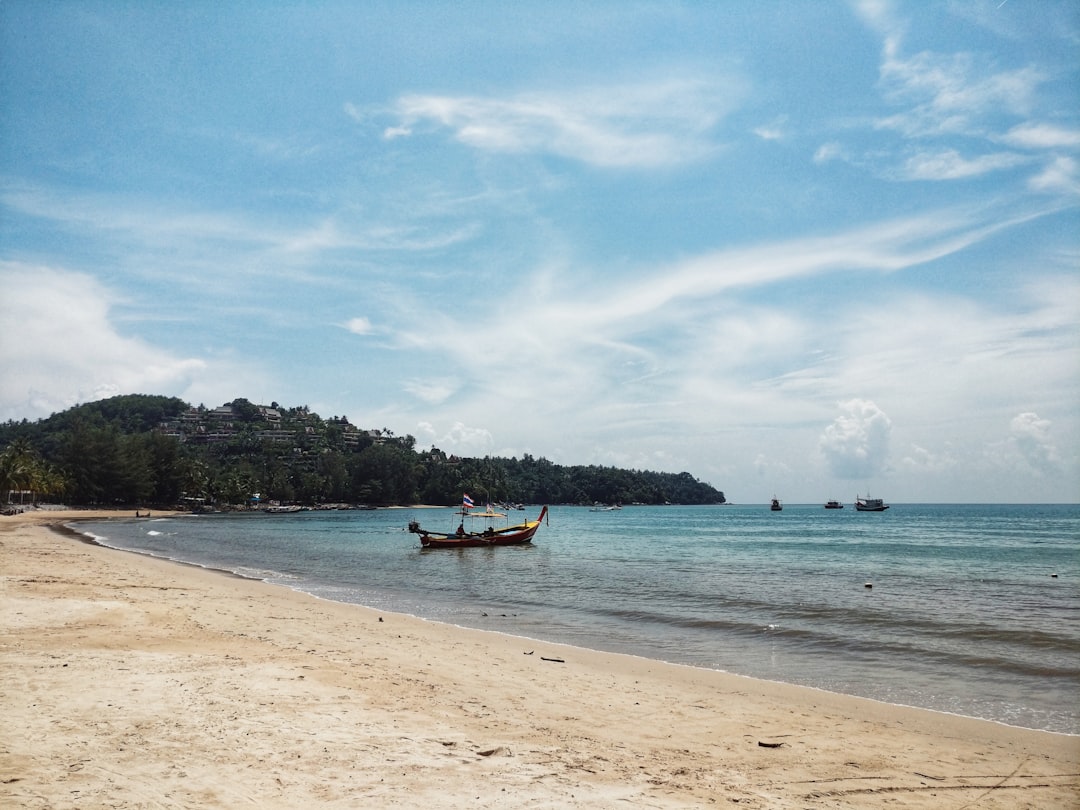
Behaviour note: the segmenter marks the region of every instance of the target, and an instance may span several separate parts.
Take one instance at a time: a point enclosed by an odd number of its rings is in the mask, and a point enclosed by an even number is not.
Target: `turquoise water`
[[[450,509],[312,512],[289,515],[245,514],[79,523],[78,528],[107,544],[257,577],[327,598],[473,627],[709,668],[1052,731],[1080,734],[1080,506],[895,505],[885,513],[856,513],[850,504],[843,510],[788,505],[775,514],[767,506],[629,507],[613,512],[554,506],[531,546],[425,551],[405,528],[412,518],[435,530],[452,529],[458,521]],[[538,506],[513,518],[536,517]]]

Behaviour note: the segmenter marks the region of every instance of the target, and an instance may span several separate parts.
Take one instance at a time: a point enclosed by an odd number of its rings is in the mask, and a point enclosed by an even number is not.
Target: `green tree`
[[[23,502],[25,491],[30,491],[32,500],[40,460],[27,438],[19,438],[8,445],[0,455],[0,486],[6,500],[10,500],[11,491],[19,492],[19,503]]]

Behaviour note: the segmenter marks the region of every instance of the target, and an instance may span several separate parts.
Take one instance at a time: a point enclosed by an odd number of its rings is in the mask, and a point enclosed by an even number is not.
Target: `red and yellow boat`
[[[496,528],[492,525],[481,531],[466,530],[463,520],[455,533],[438,533],[423,529],[417,521],[411,521],[408,527],[410,532],[419,535],[422,548],[457,548],[530,544],[540,524],[546,519],[548,508],[544,506],[536,520],[502,528]],[[492,519],[506,515],[489,510],[485,512],[469,513],[463,508],[462,513],[463,517]]]

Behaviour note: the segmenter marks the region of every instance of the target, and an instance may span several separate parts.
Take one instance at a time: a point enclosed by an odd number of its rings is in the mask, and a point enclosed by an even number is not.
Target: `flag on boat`
[[[465,493],[463,496],[463,502],[462,504],[464,508],[473,508],[474,504],[473,500]]]

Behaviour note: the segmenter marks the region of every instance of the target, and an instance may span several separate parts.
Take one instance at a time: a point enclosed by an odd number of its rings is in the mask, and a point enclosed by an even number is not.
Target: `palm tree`
[[[21,504],[24,492],[28,489],[32,491],[36,469],[40,463],[34,450],[27,439],[23,437],[19,437],[10,443],[0,454],[0,491],[5,493],[6,498],[10,503],[10,495],[12,490],[19,491]]]

